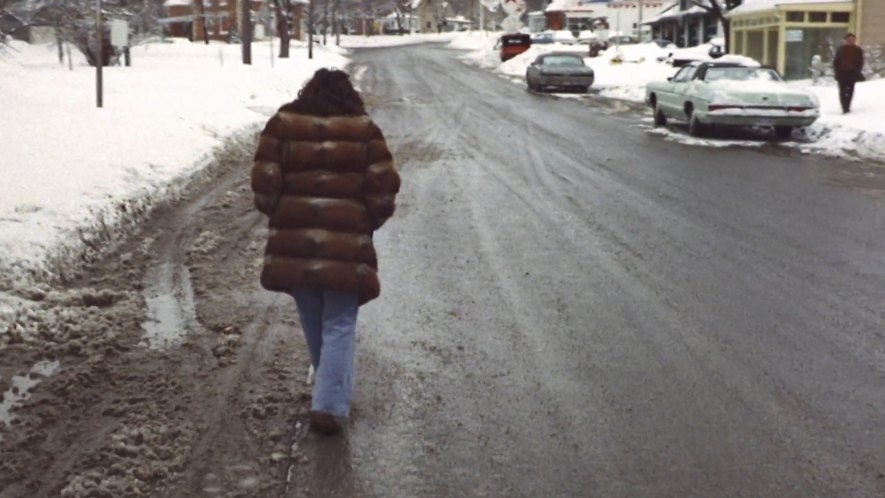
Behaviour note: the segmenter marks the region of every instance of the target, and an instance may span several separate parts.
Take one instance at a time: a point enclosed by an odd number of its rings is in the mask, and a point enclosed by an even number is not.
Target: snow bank
[[[851,112],[847,114],[842,114],[837,85],[831,81],[824,85],[813,85],[810,80],[789,82],[791,86],[796,86],[814,93],[820,102],[820,118],[808,130],[809,136],[815,140],[813,143],[800,145],[802,150],[840,156],[849,155],[864,159],[870,159],[885,162],[885,114],[885,78],[857,84]]]
[[[352,48],[377,48],[403,46],[427,43],[433,43],[450,42],[455,39],[459,38],[460,33],[450,32],[442,33],[429,33],[425,34],[421,33],[398,35],[375,35],[371,36],[351,35],[341,35],[341,47],[349,49]],[[335,36],[329,36],[328,41],[330,48],[334,45],[335,40]]]
[[[24,283],[47,278],[89,249],[90,233],[112,230],[170,196],[169,185],[183,181],[206,165],[206,154],[228,134],[266,119],[281,103],[294,98],[303,81],[321,66],[343,67],[348,60],[318,47],[313,60],[307,60],[305,45],[293,42],[291,59],[270,61],[271,47],[266,43],[253,43],[253,66],[239,64],[239,45],[191,43],[178,39],[170,43],[155,43],[132,48],[132,67],[104,68],[104,109],[95,108],[95,71],[75,52],[73,70],[59,64],[53,46],[33,46],[13,41],[12,50],[0,55],[0,105],[4,119],[0,121],[0,170],[5,180],[0,186],[0,268],[5,281]]]

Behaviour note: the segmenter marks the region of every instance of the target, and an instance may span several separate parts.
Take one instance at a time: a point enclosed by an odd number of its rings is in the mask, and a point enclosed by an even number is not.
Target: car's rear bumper
[[[808,126],[815,122],[818,117],[818,113],[804,113],[796,115],[784,114],[772,114],[766,113],[757,115],[747,114],[707,113],[701,120],[705,124],[727,125],[738,126],[784,126],[801,127]]]
[[[595,78],[592,76],[558,76],[554,77],[550,76],[543,76],[539,78],[539,84],[542,86],[565,87],[572,87],[583,86],[588,87],[592,85]]]

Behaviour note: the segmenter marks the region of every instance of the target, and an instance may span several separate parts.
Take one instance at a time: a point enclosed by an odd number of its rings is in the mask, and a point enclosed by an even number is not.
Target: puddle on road
[[[44,379],[54,374],[60,366],[60,361],[49,361],[45,360],[36,363],[30,370],[28,374],[21,376],[13,376],[11,380],[12,385],[2,396],[2,400],[0,400],[0,421],[8,427],[15,417],[11,414],[12,409],[19,407],[30,397],[32,389]]]
[[[179,344],[188,330],[196,324],[196,318],[194,294],[189,273],[186,267],[166,263],[159,266],[147,279],[149,283],[146,287],[145,294],[145,299],[147,307],[147,320],[143,323],[144,337],[147,341],[149,347],[153,349],[159,349]]]

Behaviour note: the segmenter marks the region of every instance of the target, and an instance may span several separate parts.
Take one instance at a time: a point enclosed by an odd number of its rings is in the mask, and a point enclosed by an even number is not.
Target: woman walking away
[[[296,100],[281,107],[262,131],[253,163],[251,181],[256,208],[269,217],[269,232],[261,281],[264,288],[290,294],[294,297],[316,375],[310,417],[310,431],[331,435],[341,432],[340,418],[348,416],[353,388],[355,332],[358,307],[379,296],[380,286],[372,235],[394,212],[400,181],[382,133],[367,114],[360,96],[353,87],[346,73],[332,69],[319,69],[301,90]]]

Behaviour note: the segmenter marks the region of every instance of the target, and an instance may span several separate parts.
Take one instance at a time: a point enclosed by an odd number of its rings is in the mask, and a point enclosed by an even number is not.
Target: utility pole
[[[643,7],[646,0],[638,0],[639,3],[638,8],[638,19],[637,26],[639,34],[639,41],[642,42],[643,40],[643,30],[642,26],[643,16]]]
[[[102,21],[102,0],[97,0],[96,5],[97,6],[96,17],[97,47],[96,72],[96,103],[98,108],[103,108],[103,83],[102,76],[103,64],[103,44]]]

